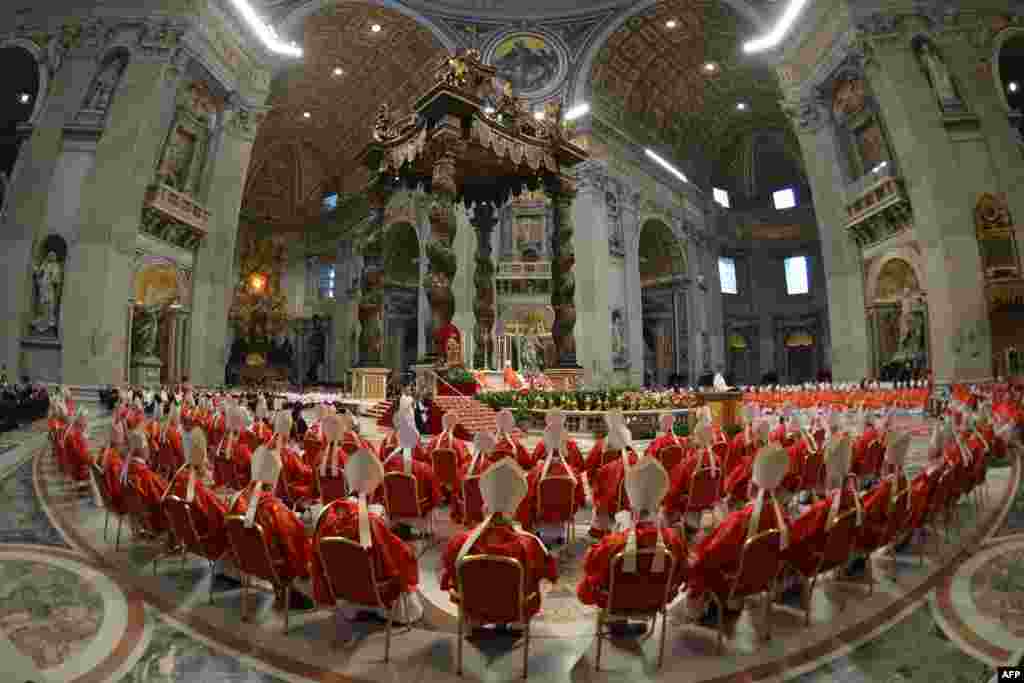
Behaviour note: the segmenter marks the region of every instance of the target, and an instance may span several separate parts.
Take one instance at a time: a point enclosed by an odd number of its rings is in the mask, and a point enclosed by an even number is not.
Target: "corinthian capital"
[[[607,190],[609,183],[608,170],[606,165],[602,162],[594,160],[589,160],[576,167],[575,171],[577,188],[578,192],[583,193],[592,191],[603,193]]]
[[[791,120],[797,132],[803,134],[812,134],[821,130],[828,121],[828,109],[817,94],[794,101],[783,102],[782,107],[784,111]]]

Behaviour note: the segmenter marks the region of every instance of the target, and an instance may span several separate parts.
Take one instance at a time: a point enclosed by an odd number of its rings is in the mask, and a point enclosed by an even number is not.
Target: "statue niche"
[[[982,258],[984,271],[988,279],[1014,278],[1018,275],[1017,255],[1015,245],[1013,224],[1005,194],[984,193],[978,200],[975,210],[976,233]]]
[[[117,54],[106,61],[97,73],[89,87],[85,99],[75,119],[80,123],[98,125],[102,123],[109,109],[118,85],[127,66],[129,58],[128,54]]]
[[[45,255],[38,264],[33,267],[33,294],[35,317],[31,327],[33,333],[40,336],[49,336],[56,337],[58,331],[60,307],[64,277],[64,269],[63,262],[59,259],[56,247],[51,248],[44,244]]]
[[[920,37],[914,41],[915,53],[938,101],[940,111],[944,114],[954,114],[963,113],[967,108],[954,82],[947,65],[932,42],[926,38]]]
[[[213,126],[221,105],[202,81],[193,81],[179,92],[174,120],[168,135],[157,171],[157,182],[194,197],[198,195],[208,158]]]

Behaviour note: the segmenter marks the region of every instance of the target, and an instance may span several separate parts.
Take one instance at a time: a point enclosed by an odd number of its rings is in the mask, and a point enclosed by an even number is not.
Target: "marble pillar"
[[[74,51],[64,59],[59,72],[46,65],[50,72],[49,88],[37,96],[45,99],[41,114],[36,121],[28,139],[22,142],[6,199],[6,221],[0,221],[0,246],[3,256],[0,280],[0,359],[7,368],[10,376],[19,378],[28,369],[21,366],[20,341],[27,332],[32,314],[32,289],[31,266],[40,256],[34,252],[34,245],[46,236],[41,231],[47,220],[49,188],[60,156],[63,142],[63,128],[71,112],[77,111],[96,68],[95,52],[78,53]],[[61,308],[68,310],[66,302]]]
[[[576,369],[580,367],[577,359],[575,330],[577,317],[576,294],[577,290],[575,277],[576,249],[575,229],[572,212],[573,203],[577,193],[575,180],[565,177],[552,179],[547,190],[554,208],[554,228],[552,232],[552,304],[555,314],[552,335],[558,357],[558,369]]]
[[[945,117],[909,40],[874,41],[872,57],[865,72],[882,111],[913,209],[914,229],[924,265],[929,311],[931,364],[936,382],[977,381],[992,377],[991,340],[984,291],[984,277],[974,223],[974,203],[983,192],[998,190],[992,170],[988,144],[977,136],[962,134],[959,123]]]
[[[455,233],[452,242],[452,250],[457,264],[461,264],[456,271],[451,284],[453,307],[451,323],[459,329],[462,341],[462,360],[468,366],[472,365],[474,354],[476,334],[476,320],[474,312],[476,295],[476,289],[474,277],[475,269],[474,265],[476,256],[479,252],[477,232],[470,223],[470,213],[461,205],[455,205],[454,212]]]
[[[577,363],[596,379],[610,375],[613,370],[611,351],[611,311],[609,287],[622,286],[609,277],[608,226],[605,192],[608,182],[607,166],[597,161],[589,161],[577,169],[577,193],[572,206],[572,223],[588,228],[572,235],[576,260],[573,272],[575,279],[574,303],[575,307],[575,344]],[[636,316],[627,311],[627,322]],[[557,231],[559,217],[552,228]],[[556,282],[553,275],[552,286]]]
[[[167,54],[155,54],[150,58],[134,57],[127,66],[110,109],[107,128],[97,145],[95,166],[83,182],[78,234],[80,240],[69,250],[62,305],[62,372],[65,383],[77,385],[101,385],[125,381],[122,370],[127,344],[123,334],[126,329],[125,312],[121,306],[110,306],[111,301],[123,301],[125,291],[131,286],[136,243],[146,188],[153,180],[153,174],[173,111],[180,73]]]
[[[216,155],[209,160],[208,188],[204,202],[210,212],[207,236],[197,252],[193,283],[193,312],[189,379],[200,386],[223,382],[228,328],[228,314],[236,280],[235,269],[235,255],[239,214],[253,145],[263,113],[252,104],[237,103],[225,112],[224,121],[216,136]]]
[[[858,381],[870,375],[870,345],[866,321],[861,258],[860,250],[847,234],[845,223],[847,218],[844,193],[845,182],[836,140],[825,105],[815,97],[799,102],[793,109],[794,126],[802,151],[811,188],[819,229],[833,343],[831,368],[834,382]],[[761,343],[762,372],[768,371],[765,360],[774,357],[767,344]],[[772,334],[762,327],[762,340],[773,339]]]

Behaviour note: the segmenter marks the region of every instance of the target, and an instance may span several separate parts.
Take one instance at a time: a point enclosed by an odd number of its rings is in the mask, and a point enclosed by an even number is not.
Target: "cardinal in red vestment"
[[[451,538],[443,555],[440,589],[453,592],[453,600],[457,600],[454,594],[459,591],[458,567],[468,555],[483,554],[507,557],[517,560],[523,568],[525,576],[525,594],[528,598],[524,611],[529,619],[541,609],[540,580],[545,579],[552,582],[557,581],[557,565],[555,559],[536,536],[522,530],[513,517],[528,492],[528,483],[523,471],[513,459],[504,458],[488,468],[480,480],[481,493],[488,513],[487,518],[473,530],[460,533]],[[496,591],[509,588],[496,586]]]
[[[504,370],[503,371],[503,380],[508,390],[515,390],[520,389],[523,385],[523,381],[519,373],[514,370],[510,361],[506,361]]]
[[[290,442],[292,422],[291,414],[286,410],[281,410],[274,415],[274,437],[263,447],[277,454],[282,463],[282,491],[287,499],[294,505],[297,501],[304,501],[312,499],[315,494],[315,486],[313,470],[304,461],[301,451],[293,446]]]
[[[251,484],[235,495],[229,505],[228,515],[244,515],[244,523],[248,528],[257,523],[262,527],[270,547],[278,549],[279,557],[283,558],[283,564],[278,567],[279,576],[284,581],[308,577],[311,557],[311,545],[300,519],[287,505],[274,495],[283,466],[278,452],[261,446],[252,457]]]
[[[399,448],[392,452],[384,462],[385,472],[402,472],[413,475],[416,480],[418,494],[420,498],[419,507],[422,517],[417,519],[399,519],[389,513],[392,522],[405,523],[414,526],[421,526],[425,524],[436,507],[442,502],[442,492],[439,482],[431,466],[415,458],[420,446],[420,435],[416,428],[414,416],[409,402],[408,408],[401,411],[398,415]],[[387,498],[387,483],[385,483],[384,490]]]
[[[459,424],[459,415],[454,411],[447,411],[442,418],[443,431],[428,442],[425,448],[421,449],[423,462],[433,467],[443,489],[450,492],[455,490],[458,485],[458,471],[468,463],[469,455],[465,442],[455,437],[454,432]],[[445,471],[444,464],[441,468],[435,467],[434,452],[451,450],[455,453],[454,465],[450,471]]]
[[[547,411],[545,418],[546,428],[557,426],[562,433],[562,442],[560,446],[560,453],[563,460],[577,472],[583,472],[585,467],[585,461],[577,443],[572,439],[568,437],[568,433],[565,427],[565,416],[561,409],[555,408]],[[525,466],[519,450],[516,451],[518,464],[523,467],[525,471],[529,471],[534,464],[546,457],[546,450],[543,440],[536,444],[531,456],[525,462]],[[499,423],[499,429],[508,424],[512,415],[509,410],[508,417],[502,418],[503,422]],[[499,437],[498,455],[502,452],[503,442]]]
[[[567,451],[565,444],[568,440],[561,419],[548,424],[542,440],[546,455],[536,463],[528,475],[528,493],[519,520],[528,528],[537,530],[544,538],[554,538],[559,544],[564,540],[566,524],[564,520],[566,507],[570,502],[574,513],[585,505],[585,490],[580,472],[565,461],[562,454]],[[560,501],[548,500],[540,496],[541,482],[554,477],[570,479],[573,485],[573,495],[571,501],[564,500]]]
[[[776,442],[761,449],[755,457],[752,479],[758,490],[755,500],[740,510],[732,512],[721,524],[699,542],[691,561],[686,607],[690,618],[703,614],[708,592],[715,593],[723,603],[727,600],[732,587],[727,576],[738,571],[740,558],[746,539],[760,532],[775,528],[779,529],[781,536],[781,549],[788,547],[788,520],[774,493],[784,478],[789,465],[789,458],[784,448]]]
[[[162,471],[172,474],[185,464],[185,457],[181,427],[180,412],[178,408],[172,405],[169,410],[166,423],[163,427],[158,438],[158,442],[160,449],[160,456],[158,460],[162,466],[169,468]]]
[[[248,444],[249,448],[254,451],[261,445],[267,444],[274,437],[274,432],[269,423],[272,417],[267,404],[266,395],[260,394],[257,400],[257,404],[255,412],[255,419],[251,421],[247,434]]]
[[[80,409],[73,422],[65,431],[63,438],[63,450],[68,473],[75,482],[88,482],[90,478],[89,468],[93,461],[87,436],[88,414],[84,409]]]
[[[400,397],[398,406],[392,415],[392,430],[379,445],[379,455],[382,462],[386,462],[392,453],[399,448],[399,440],[398,435],[401,418],[403,414],[413,415],[415,421],[414,410],[414,399],[410,396],[404,395]],[[425,456],[422,451],[419,443],[417,443],[413,454],[415,459],[421,462],[425,461]]]
[[[659,419],[661,434],[649,444],[645,451],[645,455],[656,458],[665,468],[669,473],[690,454],[691,448],[688,438],[681,438],[675,434],[675,416],[671,413],[664,413]]]
[[[342,435],[340,441],[341,448],[348,454],[355,453],[357,450],[364,449],[371,451],[376,457],[378,453],[377,450],[370,441],[364,438],[358,433],[355,418],[347,410],[339,414],[342,431]]]
[[[312,575],[315,600],[322,605],[335,605],[348,612],[342,616],[351,618],[351,612],[368,610],[383,618],[388,618],[390,610],[360,602],[351,604],[345,601],[346,588],[352,588],[347,567],[328,567],[320,551],[322,539],[340,537],[357,542],[369,555],[374,566],[377,581],[387,585],[380,598],[388,606],[399,600],[395,621],[402,623],[416,622],[422,616],[423,608],[417,592],[419,577],[417,558],[412,548],[396,536],[369,503],[370,498],[383,482],[384,470],[377,455],[366,449],[361,449],[349,456],[344,473],[350,489],[357,497],[333,501],[320,511],[316,521],[313,545]]]
[[[933,430],[928,449],[928,462],[926,466],[914,479],[911,483],[911,505],[912,513],[908,526],[915,529],[921,527],[924,523],[940,479],[950,469],[944,455],[945,442],[953,435],[946,425],[936,425]]]
[[[665,499],[665,511],[667,518],[671,521],[679,520],[687,508],[695,473],[702,471],[716,482],[716,490],[720,490],[722,481],[722,465],[712,449],[712,433],[711,424],[703,418],[696,426],[693,440],[695,448],[688,458],[676,466],[670,474],[671,480],[669,492]],[[688,519],[682,521],[692,528],[699,528],[702,509],[687,514]]]
[[[109,446],[101,452],[97,462],[103,469],[103,476],[110,500],[111,510],[118,514],[124,514],[125,510],[124,505],[122,483],[122,472],[125,457],[128,453],[124,425],[123,421],[115,420],[111,426],[110,441]]]
[[[863,511],[855,480],[848,476],[852,457],[852,442],[844,434],[827,443],[825,456],[827,493],[824,497],[811,505],[792,523],[789,536],[789,544],[783,555],[783,560],[798,570],[802,576],[809,578],[817,573],[821,554],[824,550],[828,535],[839,517],[851,510],[855,510],[856,522],[853,533],[857,535],[863,522]]]
[[[249,445],[250,441],[246,436],[248,415],[244,408],[233,401],[227,405],[225,410],[227,431],[219,449],[214,457],[224,462],[223,473],[215,466],[215,486],[236,486],[241,489],[246,487],[250,481],[252,453]],[[231,481],[224,481],[219,477],[231,475]]]
[[[590,481],[594,507],[594,512],[590,535],[595,538],[602,538],[611,528],[613,519],[619,511],[631,509],[626,491],[622,485],[626,468],[636,464],[639,457],[631,447],[631,434],[621,411],[613,410],[607,412],[605,416],[608,432],[601,449],[605,451],[603,458],[607,463],[600,467]]]
[[[64,435],[69,425],[65,405],[56,392],[51,398],[48,421],[48,429],[51,446],[54,457],[62,471],[67,470],[63,447]]]
[[[885,528],[898,496],[910,485],[904,470],[904,466],[911,442],[911,435],[907,433],[895,433],[889,438],[884,458],[883,469],[886,473],[864,499],[864,515],[862,528],[857,543],[859,549],[870,552],[889,539],[885,539]],[[911,498],[907,497],[907,506],[911,504]]]
[[[341,485],[345,475],[345,470],[348,453],[342,446],[342,438],[344,433],[345,423],[344,417],[348,417],[351,424],[351,417],[334,414],[328,414],[320,422],[321,432],[326,446],[318,458],[316,465],[319,483],[319,489],[318,493],[321,500],[326,503],[334,499],[338,492],[342,492],[345,488]],[[328,494],[332,496],[329,500]]]
[[[633,574],[638,570],[637,551],[654,548],[657,552],[651,560],[649,573],[652,583],[663,586],[665,572],[672,571],[667,600],[672,601],[688,574],[686,539],[674,529],[661,527],[657,522],[658,512],[669,487],[669,476],[659,461],[652,457],[646,457],[626,473],[625,483],[633,509],[633,522],[628,530],[607,535],[589,549],[584,560],[585,575],[577,587],[577,594],[582,604],[607,607],[611,581],[612,560],[620,553],[624,553],[622,571]],[[672,557],[671,569],[667,560]]]
[[[320,456],[327,442],[323,432],[323,422],[330,415],[334,413],[333,407],[326,403],[320,403],[316,409],[316,420],[308,427],[303,439],[304,460],[309,467],[316,468],[320,461]]]
[[[859,416],[860,423],[859,426],[860,436],[855,439],[853,447],[853,459],[851,465],[851,471],[859,476],[868,476],[865,463],[870,446],[879,438],[879,433],[874,422],[862,407]]]
[[[739,451],[740,457],[735,458],[736,462],[725,481],[725,494],[728,501],[744,503],[750,499],[752,492],[752,476],[753,466],[757,452],[769,443],[772,426],[771,418],[760,418],[752,428],[748,427],[743,433],[744,437],[743,449]]]
[[[215,411],[212,417],[207,431],[208,445],[209,452],[216,453],[219,449],[222,441],[226,432],[226,410],[223,401],[218,399],[215,403]]]
[[[475,525],[483,520],[482,512],[478,519],[477,517],[468,520],[464,503],[466,480],[482,475],[493,463],[499,461],[491,458],[496,442],[496,438],[493,434],[481,430],[474,435],[473,454],[470,459],[460,471],[459,476],[459,482],[451,501],[450,514],[452,521],[458,524]],[[517,514],[517,519],[521,518]]]
[[[220,557],[227,550],[228,544],[225,523],[227,507],[205,484],[204,480],[207,470],[207,439],[202,429],[197,427],[193,429],[190,435],[190,446],[189,461],[175,473],[163,497],[175,496],[191,506],[191,517],[196,531],[204,540],[206,548],[213,557]]]
[[[121,487],[127,494],[127,489],[131,489],[147,507],[147,512],[142,522],[149,532],[159,534],[166,530],[166,520],[161,508],[161,502],[167,487],[167,481],[151,470],[148,464],[149,456],[148,437],[138,429],[130,433],[128,437],[131,456],[127,464],[122,469]]]

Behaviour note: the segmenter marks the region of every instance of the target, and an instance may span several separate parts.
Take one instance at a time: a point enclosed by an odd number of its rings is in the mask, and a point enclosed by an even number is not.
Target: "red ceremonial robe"
[[[860,436],[853,444],[851,466],[850,471],[856,473],[863,472],[865,466],[863,461],[867,457],[869,448],[874,441],[878,439],[879,435],[874,426],[869,425]]]
[[[102,456],[102,466],[111,504],[114,512],[118,514],[124,514],[125,512],[122,483],[121,482],[122,470],[124,463],[120,450],[111,446],[106,449]]]
[[[224,413],[220,412],[211,421],[207,432],[208,446],[209,452],[216,452],[220,445],[226,433],[226,419]]]
[[[273,556],[283,558],[285,562],[278,570],[282,580],[308,577],[311,554],[311,545],[300,518],[279,499],[266,489],[260,489],[255,521],[263,528]],[[229,515],[243,515],[247,512],[254,483],[236,495],[229,506]]]
[[[908,485],[905,475],[900,471],[897,483],[892,475],[887,475],[868,493],[863,502],[864,516],[857,544],[858,549],[869,551],[877,548],[884,539],[885,528],[888,521],[892,499],[894,495],[893,486],[897,486],[896,493],[903,491]]]
[[[706,590],[712,590],[725,599],[730,586],[725,574],[738,572],[738,565],[755,503],[751,503],[742,509],[733,512],[713,531],[698,543],[691,565],[688,583],[688,595],[695,597],[702,595]],[[784,513],[783,520],[776,520],[774,508],[766,495],[759,522],[759,533],[789,522]]]
[[[382,582],[386,581],[389,591],[380,596],[387,605],[392,602],[402,593],[411,593],[417,589],[419,579],[417,559],[413,549],[396,536],[379,516],[371,512],[369,516],[372,541],[370,552],[377,580]],[[313,542],[314,554],[310,572],[313,580],[314,597],[318,604],[328,606],[335,604],[337,600],[325,575],[323,565],[316,551],[322,538],[338,536],[359,542],[358,521],[358,503],[354,500],[340,500],[326,509],[318,522]]]
[[[538,456],[535,449],[532,458],[530,453],[518,438],[505,433],[501,433],[497,435],[497,442],[494,451],[491,455],[492,463],[505,456],[513,457],[522,468],[528,471],[534,462],[543,455]],[[572,450],[574,447],[576,455],[579,456],[579,451],[574,442],[568,442],[574,444],[567,449]],[[540,452],[543,453],[543,447]]]
[[[798,569],[803,576],[810,577],[817,571],[818,558],[814,555],[822,551],[828,535],[826,528],[831,508],[837,491],[833,490],[824,498],[816,502],[795,520],[789,529],[789,544],[783,552],[783,560]],[[841,491],[839,515],[855,507],[854,492],[845,486]]]
[[[171,426],[165,430],[161,444],[160,457],[160,461],[167,464],[172,471],[176,471],[185,464],[186,461],[183,449],[182,436],[181,430],[175,426]]]
[[[451,499],[450,514],[452,521],[458,524],[465,524],[463,501],[463,487],[462,482],[468,477],[481,475],[495,462],[488,457],[480,455],[474,463],[472,459],[460,469],[459,478],[459,483],[454,492]],[[517,513],[517,519],[522,520],[526,509],[524,500]]]
[[[313,498],[315,491],[315,486],[313,470],[304,462],[300,451],[287,443],[287,436],[275,435],[267,445],[267,449],[274,450],[280,446],[280,455],[282,463],[282,478],[293,503],[298,500]]]
[[[940,478],[946,470],[945,464],[933,463],[917,474],[911,484],[911,515],[909,527],[917,529],[925,522],[924,518],[927,513]]]
[[[507,519],[495,515],[490,525],[472,547],[471,553],[495,555],[513,558],[521,563],[525,572],[525,590],[528,600],[525,610],[527,618],[534,616],[541,608],[540,580],[546,579],[552,582],[557,581],[557,564],[554,556],[550,555],[535,536],[515,529]],[[440,584],[443,591],[457,590],[456,562],[461,549],[473,531],[469,530],[458,534],[451,538],[444,553]]]
[[[794,491],[798,490],[801,484],[801,478],[803,464],[810,450],[808,446],[808,438],[799,433],[791,445],[786,448],[787,454],[789,458],[789,463],[786,474],[780,486],[780,488],[790,491]]]
[[[133,456],[128,465],[128,476],[126,484],[145,502],[149,511],[144,521],[146,528],[155,533],[160,533],[166,529],[166,520],[161,508],[162,499],[167,487],[167,483],[164,479],[154,472],[137,456]]]
[[[82,428],[77,425],[72,425],[65,434],[63,451],[68,473],[75,481],[86,481],[90,478],[89,467],[92,463],[93,459],[89,451],[89,445]]]
[[[318,467],[321,455],[327,444],[326,438],[323,432],[321,421],[317,421],[307,429],[303,439],[303,458],[306,465],[312,469]]]
[[[590,480],[594,505],[598,513],[607,514],[613,518],[621,510],[631,510],[628,498],[622,485],[624,477],[624,468],[621,455],[617,455],[613,460],[599,469],[594,479]],[[639,457],[632,448],[628,448],[628,456],[630,465],[635,465]]]
[[[527,528],[535,528],[538,524],[557,523],[561,520],[550,510],[538,512],[538,499],[539,487],[544,466],[544,459],[535,464],[528,475],[528,494],[519,508],[517,517],[522,525]],[[575,510],[581,509],[585,503],[585,493],[581,474],[561,461],[552,461],[545,477],[568,476],[570,472],[576,481],[574,490]]]
[[[563,457],[567,463],[577,471],[582,472],[585,470],[585,461],[577,443],[571,439],[566,439],[566,452]],[[523,469],[530,470],[535,463],[544,459],[547,455],[545,446],[542,439],[536,445],[527,464]],[[523,466],[521,460],[519,465]]]
[[[617,532],[605,536],[588,550],[584,562],[585,575],[577,585],[577,595],[582,604],[606,607],[610,588],[611,562],[617,554],[625,549],[628,537],[627,533]],[[661,532],[663,543],[672,555],[675,562],[669,592],[669,601],[675,596],[687,575],[687,552],[685,538],[672,528],[662,528]],[[636,526],[637,548],[643,549],[656,547],[658,526],[649,521],[641,521]],[[668,571],[667,562],[664,571]]]
[[[192,519],[197,533],[205,539],[206,547],[214,557],[219,557],[227,550],[228,544],[225,522],[227,507],[205,484],[202,477],[197,474],[195,486],[195,496],[192,502]],[[167,493],[186,501],[191,465],[186,465],[179,469],[173,477]]]
[[[340,441],[341,448],[348,454],[352,454],[361,449],[364,449],[376,456],[378,455],[378,449],[368,440],[362,437],[354,431],[350,431],[343,434]]]
[[[663,505],[667,513],[675,515],[683,514],[685,499],[689,496],[691,483],[699,464],[706,468],[711,462],[720,475],[722,465],[711,449],[698,449],[689,455],[670,472],[670,486],[669,491],[664,500]]]
[[[663,465],[665,464],[661,452],[664,448],[676,445],[682,448],[684,461],[688,458],[692,449],[688,439],[684,437],[679,437],[672,434],[661,434],[653,441],[648,446],[644,451],[644,455],[658,459]],[[671,471],[675,467],[671,467],[667,470]]]
[[[428,442],[424,448],[417,448],[421,461],[433,467],[433,452],[439,448],[446,448],[455,451],[457,464],[451,479],[446,481],[440,481],[441,485],[449,490],[454,490],[458,485],[458,470],[469,462],[470,457],[465,442],[456,438],[449,432],[442,432]],[[414,452],[414,458],[418,456]]]
[[[587,475],[592,490],[595,485],[595,479],[598,475],[598,471],[605,465],[620,459],[621,455],[619,451],[609,451],[606,455],[606,437],[601,437],[594,444],[588,454],[581,468]]]
[[[442,493],[440,484],[432,468],[427,464],[416,459],[416,453],[421,452],[418,445],[413,453],[413,460],[411,464],[411,473],[417,481],[418,492],[421,499],[422,511],[425,516],[442,502]],[[405,472],[405,462],[400,451],[396,451],[384,464],[385,473],[390,472]],[[384,488],[383,486],[376,492],[377,500],[382,501]]]

